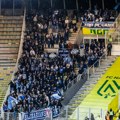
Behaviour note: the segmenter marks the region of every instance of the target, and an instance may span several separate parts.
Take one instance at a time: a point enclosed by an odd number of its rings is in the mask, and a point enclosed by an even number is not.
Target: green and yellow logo
[[[120,77],[107,76],[106,79],[108,80],[105,80],[105,81],[102,85],[98,90],[97,93],[99,96],[103,96],[105,98],[112,97],[116,96],[116,95],[120,89],[120,82],[119,83],[117,81],[119,80],[120,81],[120,78]]]

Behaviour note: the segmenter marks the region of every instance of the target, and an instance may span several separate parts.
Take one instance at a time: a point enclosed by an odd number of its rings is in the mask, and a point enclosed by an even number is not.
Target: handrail
[[[101,60],[105,55],[106,57],[106,53],[104,53],[93,65],[89,67],[89,71],[93,66],[94,68],[95,64],[99,62],[99,60]]]
[[[21,57],[23,44],[24,38],[25,24],[26,10],[25,8],[24,13],[23,22],[21,34],[21,37],[19,50],[17,60],[14,70],[13,74],[12,75],[11,81],[15,80],[14,79],[14,75],[17,70],[18,64],[20,57]],[[1,117],[4,118],[4,116],[3,105],[7,98],[7,97],[10,93],[10,87],[9,85],[5,96],[2,104],[1,111]]]
[[[100,65],[100,60],[103,60],[101,59],[105,57],[106,59],[107,56],[106,51],[94,64],[87,69],[87,76],[88,80],[90,76],[89,73],[90,69],[94,67],[96,63],[99,63],[99,67]],[[80,80],[77,79],[79,79],[78,75],[79,77],[79,73],[75,79],[74,79],[69,83],[68,83],[67,87],[68,89],[72,87],[74,84]],[[84,72],[80,75],[83,76],[85,75],[85,72]],[[74,82],[75,80],[76,82]],[[70,87],[69,88],[69,86],[70,86]]]
[[[79,76],[79,73],[75,79],[73,79],[70,83],[69,82],[67,87],[68,89],[67,90],[71,88],[74,84],[77,84],[80,80],[84,79],[82,80],[86,79],[87,80],[85,81],[89,80],[90,75],[89,72],[91,69],[92,68],[94,68],[96,63],[99,63],[99,67],[100,65],[100,63],[102,59],[104,58],[105,60],[107,57],[106,51],[92,66],[87,69],[87,73],[84,72],[80,75],[84,77],[85,78],[81,78],[77,77]],[[66,110],[66,118],[67,118],[67,116],[68,112],[67,114],[68,110],[67,111],[66,106],[64,106],[61,111],[59,115],[59,117],[60,119],[63,115],[64,113],[65,115],[64,110]],[[95,71],[96,70],[94,70],[93,75]],[[76,107],[76,110],[78,107],[80,106]],[[69,106],[68,104],[67,106]],[[85,75],[87,76],[84,76]],[[87,77],[88,78],[86,78],[86,77]],[[69,86],[70,86],[70,87],[69,88]],[[67,120],[67,119],[66,119],[66,120]]]

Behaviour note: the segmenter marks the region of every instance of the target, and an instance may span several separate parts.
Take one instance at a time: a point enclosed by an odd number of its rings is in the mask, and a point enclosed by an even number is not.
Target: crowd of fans
[[[15,111],[22,112],[29,112],[43,108],[50,107],[54,107],[61,108],[62,106],[61,102],[64,98],[63,95],[66,90],[69,83],[77,77],[75,70],[76,66],[79,70],[78,73],[81,74],[98,60],[104,53],[104,45],[102,41],[93,40],[91,44],[87,43],[78,45],[72,48],[66,43],[69,39],[70,33],[70,29],[73,29],[73,33],[77,31],[77,16],[73,15],[72,16],[70,21],[67,16],[68,16],[66,12],[60,12],[56,11],[56,12],[46,14],[32,13],[26,16],[26,28],[27,26],[26,34],[23,46],[23,52],[21,57],[19,61],[18,70],[15,74],[14,80],[10,82],[10,94],[7,99],[3,106],[5,112],[9,111],[11,112]],[[57,53],[47,53],[43,50],[46,48],[54,48],[54,44],[59,44],[60,49],[68,51],[65,55]],[[52,29],[56,29],[59,31],[56,33],[53,32],[49,33],[49,31],[52,27]],[[94,66],[98,66],[97,62]],[[77,52],[73,52],[73,48],[75,51]]]
[[[108,26],[113,27],[111,23],[111,26],[110,23],[115,21],[116,17],[116,15],[115,11],[111,11],[107,10],[107,9],[103,11],[104,10],[100,10],[96,9],[94,11],[88,10],[82,14],[84,15],[81,16],[81,20],[83,21],[83,26],[92,27],[107,27]],[[88,26],[87,22],[92,22],[92,26],[90,23]],[[105,25],[108,21],[109,22],[108,25],[105,26]],[[104,24],[101,23],[105,22],[104,23]]]
[[[115,16],[114,12],[107,10],[103,10],[105,11],[96,9],[93,11],[91,11],[89,10],[84,13],[83,17],[81,17],[83,21],[97,21],[95,22],[100,21],[98,22],[107,21],[113,21],[114,22],[116,16]]]

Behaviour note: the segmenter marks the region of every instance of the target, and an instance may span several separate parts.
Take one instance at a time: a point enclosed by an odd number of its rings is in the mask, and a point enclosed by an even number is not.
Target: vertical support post
[[[40,0],[38,0],[38,11],[40,7]]]
[[[53,6],[53,1],[51,0],[51,9]]]
[[[22,120],[22,115],[21,114],[23,113],[19,113],[18,116],[19,116],[19,120]]]
[[[78,1],[79,0],[76,0],[76,6],[77,12],[79,10]]]
[[[1,0],[0,1],[0,16],[1,14],[1,9],[2,11],[1,6]]]
[[[94,63],[93,66],[93,75],[95,71]]]
[[[52,108],[51,110],[50,108],[50,116],[51,118],[49,119],[53,120]]]
[[[105,50],[107,47],[107,32],[105,32]]]
[[[77,120],[79,120],[79,107],[77,107],[77,113],[76,111],[77,115]]]
[[[26,0],[22,0],[22,5],[23,15],[25,11],[24,11],[26,8]]]
[[[5,113],[7,114],[7,120],[9,120],[9,117],[10,113],[9,112]]]
[[[100,58],[99,60],[99,68],[100,66]]]
[[[66,5],[65,0],[63,0],[63,5],[64,9],[66,9]]]
[[[120,111],[120,92],[119,90],[118,97],[118,108]]]
[[[90,37],[89,42],[90,45],[92,40],[92,39]]]
[[[91,0],[89,0],[89,8],[91,11]]]
[[[97,43],[99,38],[97,34]]]
[[[89,120],[91,120],[91,108],[89,108]]]
[[[88,77],[87,77],[89,81],[89,67],[87,70]]]
[[[14,0],[13,1],[13,15],[14,17],[14,13],[15,5]]]
[[[102,115],[103,117],[103,112],[101,108],[100,113],[100,117],[103,118]]]
[[[102,119],[104,120],[105,119],[106,111],[102,109]]]
[[[105,7],[104,0],[102,0],[102,8],[104,11]]]
[[[30,0],[30,10],[32,10],[32,1]]]
[[[83,38],[83,44],[85,44],[84,37]]]
[[[66,106],[66,120],[68,120],[68,106]]]

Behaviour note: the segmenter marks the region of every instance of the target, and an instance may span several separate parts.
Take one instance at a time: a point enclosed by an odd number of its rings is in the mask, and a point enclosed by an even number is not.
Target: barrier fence
[[[20,113],[12,112],[13,113],[9,112],[5,112],[4,115],[4,120],[39,120],[37,119],[42,120],[67,120],[71,119],[78,120],[89,120],[87,119],[92,120],[93,118],[96,119],[99,115],[101,119],[102,117],[102,120],[104,120],[107,110],[93,108],[81,107],[77,107],[75,111],[74,111],[72,116],[70,116],[68,115],[69,111],[71,108],[68,106],[66,106],[64,110],[65,111],[60,113],[55,111],[55,108],[54,111],[52,109],[48,108],[47,108],[43,110],[31,111],[33,112],[27,113],[22,113],[24,112]]]

